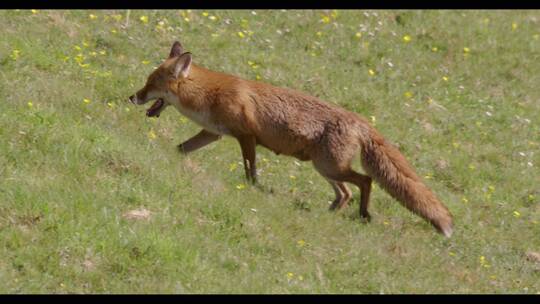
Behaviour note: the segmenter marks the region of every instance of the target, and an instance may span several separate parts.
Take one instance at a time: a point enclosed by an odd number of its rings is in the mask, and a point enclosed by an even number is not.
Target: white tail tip
[[[445,236],[445,237],[449,238],[451,237],[453,233],[453,229],[450,227],[446,228],[445,227],[442,231]]]

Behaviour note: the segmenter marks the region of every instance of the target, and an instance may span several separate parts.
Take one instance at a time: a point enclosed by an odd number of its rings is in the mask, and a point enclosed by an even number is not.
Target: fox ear
[[[184,78],[186,78],[189,74],[191,66],[192,60],[192,58],[191,53],[187,52],[177,58],[173,65],[173,74],[174,78],[178,79],[179,77]]]
[[[184,50],[180,42],[176,41],[175,41],[172,46],[169,56],[169,58],[171,58],[179,56],[184,52]]]

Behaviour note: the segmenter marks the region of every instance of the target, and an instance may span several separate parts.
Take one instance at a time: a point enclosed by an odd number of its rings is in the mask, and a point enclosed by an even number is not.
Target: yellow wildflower
[[[144,15],[139,18],[141,22],[146,23],[144,24],[148,23],[148,17]]]
[[[324,15],[321,19],[322,22],[326,24],[330,22],[331,21],[330,18],[331,17],[329,17],[325,15],[325,17]]]
[[[10,57],[11,58],[14,60],[17,60],[20,56],[20,50],[14,49],[11,54]]]
[[[205,18],[206,17],[210,14],[207,12],[202,12],[202,14]]]
[[[244,38],[245,37],[244,33],[239,31],[238,33],[237,33],[240,38]]]
[[[147,60],[142,60],[141,63],[145,65],[149,64],[151,62]]]
[[[430,49],[434,52],[437,52],[438,50],[438,48],[436,47],[432,47],[432,49]]]
[[[406,43],[410,42],[412,39],[410,35],[406,35],[404,36],[403,37],[403,41]]]
[[[468,199],[465,197],[463,197],[462,200],[463,203],[468,203]]]
[[[33,104],[30,100],[27,104],[29,108],[32,108],[33,106]]]
[[[305,245],[305,241],[303,240],[298,240],[297,243],[300,247],[303,247]]]
[[[448,81],[450,79],[446,76],[444,76],[442,78],[444,81]]]
[[[92,20],[97,19],[97,16],[93,14],[89,14],[89,18]]]
[[[39,11],[35,9],[31,9],[31,13],[33,14],[37,14]]]
[[[217,20],[217,17],[212,15],[208,17],[209,19],[213,21]]]
[[[90,99],[84,98],[83,101],[84,103],[88,104],[92,101]]]
[[[518,218],[519,217],[521,216],[520,212],[516,211],[513,212],[514,217]]]
[[[375,71],[371,69],[369,69],[368,72],[370,76],[374,76],[375,75]]]
[[[470,48],[466,47],[463,48],[464,53],[469,53],[470,52]]]
[[[362,33],[361,32],[357,32],[355,35],[356,38],[361,38],[362,37]]]
[[[239,190],[241,190],[245,188],[245,184],[239,184],[235,186],[237,187],[236,188]]]
[[[405,97],[409,99],[413,97],[413,93],[409,91],[406,91],[404,94]]]
[[[512,30],[514,31],[518,28],[518,24],[514,22],[512,24]]]
[[[151,129],[148,133],[148,138],[152,140],[156,138],[157,137],[154,131],[152,130]]]

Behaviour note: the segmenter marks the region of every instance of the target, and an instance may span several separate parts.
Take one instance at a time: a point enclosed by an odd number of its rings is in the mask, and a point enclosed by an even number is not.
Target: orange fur
[[[256,183],[255,145],[261,145],[279,154],[289,155],[304,161],[311,160],[317,171],[327,179],[334,189],[336,197],[330,209],[340,209],[347,205],[352,196],[345,183],[353,183],[360,188],[360,215],[369,220],[368,206],[372,179],[407,208],[433,224],[438,231],[449,237],[452,233],[452,216],[448,210],[423,183],[400,152],[390,144],[363,118],[356,114],[301,92],[264,83],[247,80],[234,76],[209,70],[191,63],[191,54],[183,52],[180,44],[175,43],[167,60],[151,74],[144,88],[131,97],[139,104],[158,97],[171,105],[203,127],[204,131],[178,146],[185,153],[198,149],[226,135],[236,138],[241,146],[247,178]],[[362,165],[367,175],[355,172],[351,167],[352,160],[360,152]]]

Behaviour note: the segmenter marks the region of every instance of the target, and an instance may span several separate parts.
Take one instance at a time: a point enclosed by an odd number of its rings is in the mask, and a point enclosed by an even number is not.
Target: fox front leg
[[[204,129],[197,134],[186,141],[177,146],[179,150],[182,154],[186,154],[192,152],[220,139],[222,136],[207,131]]]
[[[246,177],[251,183],[256,184],[257,182],[256,166],[255,162],[256,158],[256,138],[253,136],[239,136],[237,138],[241,147]]]

